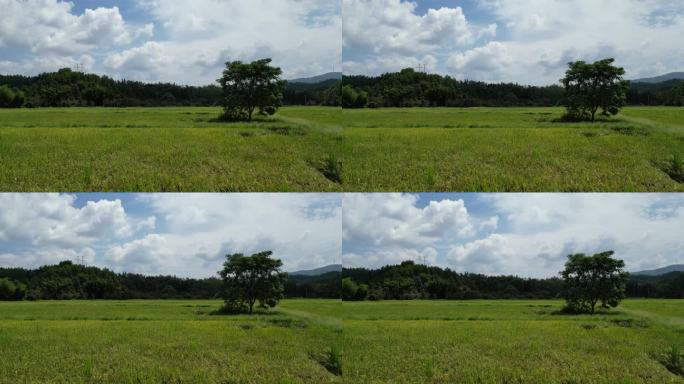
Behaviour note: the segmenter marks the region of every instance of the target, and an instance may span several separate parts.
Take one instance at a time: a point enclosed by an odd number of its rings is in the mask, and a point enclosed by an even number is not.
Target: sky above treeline
[[[557,276],[569,254],[614,250],[631,271],[656,268],[684,261],[684,196],[676,194],[350,194],[0,194],[0,267],[34,267],[71,260],[119,271],[197,277],[216,276],[227,253],[249,254],[269,249],[283,261],[287,272],[341,263],[346,267],[377,267],[409,260],[465,272],[542,277]]]
[[[677,0],[518,0],[433,0],[413,1],[391,0],[253,0],[192,0],[126,0],[120,1],[0,0],[3,17],[0,26],[0,74],[33,74],[69,67],[126,79],[200,85],[213,83],[219,77],[225,61],[272,57],[288,79],[317,75],[342,68],[346,74],[375,75],[408,67],[424,67],[428,71],[465,79],[541,85],[557,83],[569,60],[592,60],[613,56],[626,69],[628,78],[646,77],[684,69],[684,2]]]
[[[2,19],[0,26],[0,74],[35,74],[60,68],[81,66],[86,71],[121,78],[153,82],[159,81],[199,85],[214,83],[220,76],[225,62],[231,60],[249,61],[270,56],[288,79],[322,74],[341,67],[341,14],[339,2],[315,0],[191,0],[126,0],[120,1],[0,0]]]
[[[103,194],[97,193],[75,194],[0,194],[0,266],[36,267],[68,260],[125,272],[172,275],[187,277],[215,277],[227,254],[238,253],[251,254],[271,249],[276,257],[283,261],[285,270],[293,271],[340,263],[341,241],[341,199],[335,194],[201,194],[192,193],[176,194]]]
[[[684,33],[684,2],[677,0],[435,0],[412,1],[392,0],[342,0],[344,49],[343,66],[345,74],[375,74],[425,65],[428,72],[446,74],[462,79],[541,85],[558,83],[569,61],[580,60],[592,61],[613,56],[619,65],[624,66],[630,79],[653,76],[675,71],[684,71],[684,45],[680,42]]]

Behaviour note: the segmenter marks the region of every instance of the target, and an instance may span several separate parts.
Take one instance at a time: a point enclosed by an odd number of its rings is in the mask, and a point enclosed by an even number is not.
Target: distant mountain
[[[288,80],[288,82],[293,83],[299,83],[312,84],[324,82],[330,80],[342,80],[342,72],[330,72],[325,74],[324,74],[307,78],[301,78]]]
[[[664,275],[673,272],[684,272],[684,264],[679,264],[677,265],[672,265],[652,270],[647,270],[643,271],[633,272],[632,275],[638,275],[655,276]]]
[[[291,272],[288,274],[293,275],[314,276],[321,275],[332,272],[342,272],[342,264],[334,264],[314,269]]]
[[[645,78],[632,80],[632,82],[637,83],[649,83],[651,84],[660,83],[672,80],[684,80],[684,72],[673,72],[667,74],[655,77],[649,78]]]

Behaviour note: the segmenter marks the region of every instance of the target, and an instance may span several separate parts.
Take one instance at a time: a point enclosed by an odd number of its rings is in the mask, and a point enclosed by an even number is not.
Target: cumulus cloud
[[[122,237],[131,234],[132,221],[128,218],[119,200],[112,201],[108,200],[90,201],[84,206],[80,208],[74,206],[75,195],[41,194],[0,194],[0,240],[6,242],[23,242],[37,246],[57,247],[78,246],[89,244],[98,239],[105,237],[109,238]]]
[[[562,268],[567,255],[580,252],[590,254],[612,249],[625,261],[629,270],[648,269],[681,262],[684,258],[684,243],[681,237],[681,230],[684,226],[684,197],[675,195],[640,194],[479,194],[476,199],[464,200],[455,194],[429,195],[432,201],[421,203],[425,208],[418,208],[419,195],[374,194],[345,196],[343,227],[343,258],[345,265],[375,267],[410,260],[440,265],[464,272],[471,272],[542,277],[553,276]],[[425,213],[435,206],[451,207],[438,215]],[[424,228],[451,228],[435,232],[435,236],[425,235]]]
[[[78,13],[73,3],[59,0],[0,0],[4,18],[0,31],[0,71],[7,73],[32,74],[80,64],[85,70],[100,72],[114,77],[146,81],[165,81],[186,84],[211,84],[219,76],[225,62],[231,60],[252,60],[269,56],[283,69],[285,78],[310,76],[330,71],[334,66],[339,69],[341,61],[341,12],[339,3],[314,0],[290,0],[228,1],[196,0],[188,7],[187,2],[178,0],[158,1],[147,0],[113,7],[87,8]],[[127,21],[124,16],[135,13],[135,22]],[[90,60],[82,60],[85,54]]]
[[[197,84],[213,83],[220,74],[225,62],[231,60],[247,61],[270,56],[283,70],[285,78],[302,77],[329,71],[341,62],[341,18],[339,6],[332,2],[290,0],[230,1],[196,0],[190,8],[185,1],[170,0],[166,1],[143,1],[142,5],[165,36],[165,40],[149,41],[122,51],[110,53],[104,62],[106,69],[117,76],[134,78],[139,80],[168,81]]]
[[[344,71],[349,74],[364,73],[376,73],[421,65],[426,65],[427,70],[436,70],[438,51],[466,46],[485,36],[496,36],[496,25],[492,24],[485,27],[474,26],[469,23],[461,7],[442,7],[438,9],[430,9],[423,15],[416,14],[417,3],[398,0],[369,1],[365,0],[343,0],[342,5],[343,21]]]
[[[86,9],[82,15],[73,15],[73,3],[54,0],[29,0],[25,1],[9,0],[0,0],[0,7],[3,11],[4,18],[0,26],[0,47],[17,48],[22,48],[37,54],[52,53],[72,54],[87,51],[96,47],[121,45],[130,43],[135,36],[146,35],[150,33],[150,26],[145,26],[139,29],[125,23],[117,7],[107,8]]]
[[[4,266],[34,267],[63,260],[78,260],[115,270],[148,274],[171,274],[197,277],[214,275],[221,265],[225,255],[229,253],[253,253],[271,249],[284,263],[286,270],[308,269],[341,262],[341,196],[328,194],[165,194],[121,195],[121,199],[99,199],[97,195],[31,194],[0,194],[0,263]]]
[[[430,55],[438,60],[427,69],[459,78],[489,81],[506,81],[533,84],[557,84],[569,61],[582,59],[589,61],[615,56],[618,63],[626,68],[628,77],[633,78],[656,75],[684,68],[684,46],[678,43],[684,31],[684,5],[677,1],[645,0],[613,0],[598,2],[590,0],[551,1],[541,0],[510,1],[500,0],[484,0],[475,5],[452,6],[448,8],[429,9],[422,15],[417,13],[418,2],[388,0],[369,3],[362,0],[348,0],[343,2],[344,22],[344,69],[350,73],[376,74],[386,71],[393,71],[402,66],[409,66],[423,56]],[[450,21],[444,24],[437,22],[421,23],[429,18]],[[437,36],[445,37],[439,44],[431,44]],[[476,17],[478,25],[468,19]],[[351,22],[346,19],[346,14],[351,15]],[[448,29],[439,29],[444,25],[449,25]]]
[[[343,241],[350,246],[344,248],[343,263],[356,266],[365,260],[375,266],[406,260],[435,261],[437,253],[433,246],[445,238],[456,239],[467,239],[475,233],[475,223],[469,215],[463,200],[450,200],[432,201],[422,207],[418,207],[418,195],[406,194],[345,194],[343,202]]]

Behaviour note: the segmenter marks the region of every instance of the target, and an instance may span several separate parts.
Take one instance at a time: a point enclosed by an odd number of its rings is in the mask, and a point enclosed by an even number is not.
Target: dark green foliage
[[[287,87],[283,93],[283,104],[288,105],[313,105],[336,106],[341,106],[340,96],[341,92],[341,80],[330,79],[319,83],[310,84],[306,83],[294,83],[288,82]]]
[[[10,301],[21,300],[24,298],[26,291],[26,286],[21,283],[17,283],[7,278],[0,278],[0,301]]]
[[[272,251],[266,251],[247,256],[239,253],[227,255],[222,269],[219,273],[223,281],[223,289],[222,296],[225,301],[223,312],[237,313],[244,312],[253,313],[253,305],[258,302],[261,308],[275,307],[283,297],[284,285],[287,280],[287,273],[281,272],[282,262],[278,259],[271,259]]]
[[[355,90],[352,86],[348,85],[343,85],[341,88],[341,104],[343,108],[363,108],[367,106],[368,100],[368,93],[363,90]],[[373,105],[375,106],[375,102]]]
[[[272,59],[260,59],[247,64],[240,61],[227,62],[222,78],[218,80],[223,92],[222,104],[224,108],[223,118],[227,120],[252,120],[253,111],[258,110],[259,115],[273,115],[282,104],[283,93],[286,88],[287,82],[279,78],[282,73],[281,68],[270,66]]]
[[[368,295],[368,285],[364,284],[357,284],[353,279],[349,277],[344,277],[341,282],[341,286],[342,300],[349,301],[362,301],[366,299]]]
[[[117,274],[109,270],[75,264],[69,261],[64,261],[57,265],[44,266],[35,270],[29,270],[17,268],[9,269],[0,268],[0,278],[4,277],[18,282],[20,286],[26,287],[23,297],[26,300],[99,299],[198,299],[203,298],[208,299],[218,297],[221,287],[221,281],[215,278],[205,279],[187,279],[170,276],[148,276],[127,273]]]
[[[666,274],[658,276],[638,275],[631,275],[626,287],[626,296],[631,297],[656,298],[684,299],[684,272],[671,272]]]
[[[561,273],[564,283],[563,295],[566,301],[566,311],[576,313],[594,313],[596,305],[600,303],[601,307],[605,309],[618,306],[620,301],[625,297],[626,285],[629,275],[624,269],[624,261],[612,258],[614,251],[608,251],[589,256],[581,254],[569,255],[564,269]]]
[[[20,268],[0,268],[0,281],[5,278],[17,286],[26,287],[23,300],[58,299],[214,299],[220,297],[222,288],[222,281],[217,278],[193,279],[170,276],[150,276],[128,273],[116,274],[109,270],[79,265],[66,261],[57,265],[45,266],[35,270],[28,270]],[[317,276],[292,276],[285,285],[284,295],[289,298],[340,298],[340,272],[331,272]]]
[[[672,345],[663,356],[661,359],[662,364],[671,372],[677,375],[684,376],[684,357],[682,357],[682,353],[680,352],[680,348],[676,345]]]
[[[610,58],[597,61],[591,64],[581,61],[571,62],[565,76],[561,81],[565,88],[566,120],[588,120],[595,121],[597,111],[601,109],[604,116],[616,115],[626,103],[626,93],[629,88],[629,82],[623,79],[625,72],[624,68],[614,66],[614,59]]]
[[[342,359],[341,354],[336,346],[331,346],[328,350],[320,354],[312,353],[311,356],[315,360],[331,373],[337,376],[342,376]]]
[[[0,84],[14,89],[14,105],[23,105],[34,107],[65,107],[88,106],[122,107],[195,106],[216,106],[221,104],[222,90],[218,85],[196,86],[185,86],[167,83],[146,83],[124,80],[118,81],[108,77],[73,71],[65,67],[56,72],[44,73],[32,77],[16,75],[6,76],[0,75]],[[294,84],[285,90],[283,103],[289,105],[339,105],[339,81],[332,80],[317,84]],[[0,86],[0,107],[3,106],[4,92]]]
[[[678,154],[674,154],[665,161],[661,169],[670,176],[674,180],[680,183],[684,183],[684,162]]]
[[[513,84],[490,84],[472,81],[460,81],[447,76],[417,72],[412,69],[406,69],[395,73],[387,73],[377,77],[357,76],[344,76],[341,94],[343,108],[361,108],[365,106],[370,108],[393,107],[464,107],[487,106],[491,107],[502,106],[557,106],[562,98],[563,90],[558,86],[536,87]]]
[[[318,168],[319,170],[327,179],[336,183],[342,183],[342,167],[343,169],[342,161],[337,158],[334,154],[329,154],[320,165]]]
[[[284,296],[287,298],[335,298],[339,299],[341,296],[341,287],[340,283],[341,277],[341,272],[337,271],[333,271],[320,275],[309,276],[303,275],[288,275],[288,279],[284,288]]]
[[[0,85],[0,108],[19,108],[23,106],[25,101],[25,97],[24,93],[20,90],[15,90],[11,89],[6,85]]]
[[[653,106],[657,105],[678,106],[684,106],[684,80],[675,79],[659,83],[652,84],[650,83],[631,83],[627,95],[627,103],[630,105],[648,105]]]
[[[511,299],[554,298],[558,297],[562,289],[562,281],[556,278],[546,279],[529,279],[512,276],[488,276],[466,273],[458,273],[452,270],[418,264],[411,261],[406,261],[398,265],[388,265],[376,270],[371,270],[363,268],[343,269],[343,300],[363,300],[362,295],[354,290],[354,286],[367,285],[367,291],[364,297],[369,300],[446,299]],[[345,289],[345,279],[349,279],[347,284]]]

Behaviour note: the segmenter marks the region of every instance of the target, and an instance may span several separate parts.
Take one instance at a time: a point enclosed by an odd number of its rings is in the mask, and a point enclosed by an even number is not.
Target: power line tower
[[[75,72],[83,72],[83,70],[84,68],[82,63],[76,63],[75,66]]]
[[[427,72],[426,68],[426,64],[422,63],[419,63],[417,67],[417,72],[421,72],[425,73]]]

